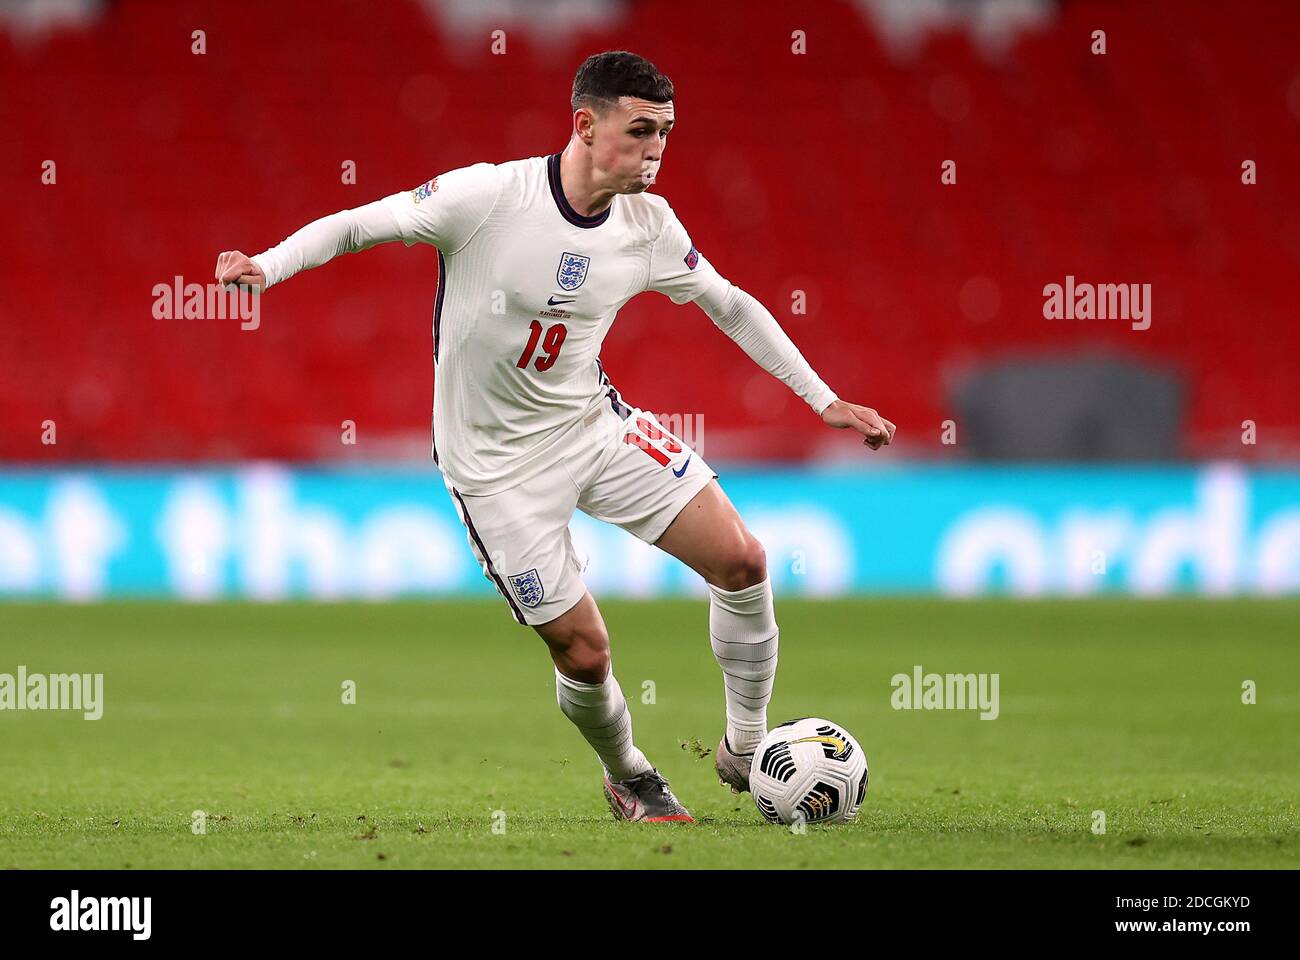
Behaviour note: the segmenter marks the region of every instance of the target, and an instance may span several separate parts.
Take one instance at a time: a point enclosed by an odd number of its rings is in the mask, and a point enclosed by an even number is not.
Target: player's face
[[[622,97],[602,114],[597,115],[592,126],[592,156],[594,165],[619,193],[631,194],[645,191],[652,185],[659,171],[669,132],[674,124],[673,102],[660,103],[629,97]]]

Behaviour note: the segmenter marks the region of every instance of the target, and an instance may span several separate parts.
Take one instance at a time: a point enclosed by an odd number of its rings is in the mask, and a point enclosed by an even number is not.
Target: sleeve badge
[[[411,192],[414,203],[418,204],[438,189],[438,178],[434,177]]]

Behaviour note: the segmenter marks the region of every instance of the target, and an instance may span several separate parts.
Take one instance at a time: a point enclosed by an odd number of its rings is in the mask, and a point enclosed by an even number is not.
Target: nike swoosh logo
[[[608,795],[614,798],[626,819],[631,820],[635,819],[637,811],[637,801],[634,799],[630,807],[623,801],[617,790],[613,789],[612,784],[608,789]]]
[[[813,736],[790,741],[792,743],[809,743],[807,742],[821,743],[833,746],[836,755],[842,754],[848,749],[848,745],[842,738],[830,736]]]
[[[682,465],[680,469],[674,469],[673,472],[677,478],[682,478],[691,458],[689,455],[687,459]]]
[[[547,302],[548,306],[554,306],[574,302],[577,298],[563,299],[556,300],[553,296],[548,298]]]

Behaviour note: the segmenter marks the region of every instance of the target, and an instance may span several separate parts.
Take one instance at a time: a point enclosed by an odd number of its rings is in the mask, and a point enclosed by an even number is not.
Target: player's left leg
[[[737,791],[748,791],[750,766],[754,750],[767,733],[767,713],[776,671],[779,635],[765,553],[714,478],[687,503],[654,545],[696,570],[708,582],[710,597],[710,641],[716,659],[724,674],[726,709],[726,732],[715,753],[715,765],[722,781]]]
[[[698,453],[664,429],[652,415],[637,408],[618,425],[607,454],[591,477],[575,478],[581,488],[578,508],[599,519],[616,524],[683,561],[705,579],[710,591],[710,631],[712,650],[724,674],[727,729],[714,759],[721,779],[737,790],[748,789],[749,760],[767,730],[767,713],[777,661],[778,632],[763,548],[748,530],[716,481],[716,475]]]

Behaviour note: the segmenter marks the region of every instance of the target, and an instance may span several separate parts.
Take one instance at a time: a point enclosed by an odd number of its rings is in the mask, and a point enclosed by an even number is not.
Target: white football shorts
[[[588,563],[576,550],[568,527],[575,508],[596,519],[617,525],[650,545],[656,542],[688,502],[718,475],[690,446],[664,429],[652,413],[623,404],[614,390],[606,401],[587,415],[573,450],[555,466],[505,491],[483,497],[460,493],[444,475],[444,482],[467,532],[467,541],[484,574],[504,597],[517,623],[533,626],[552,621],[575,606],[587,590],[581,576]]]

